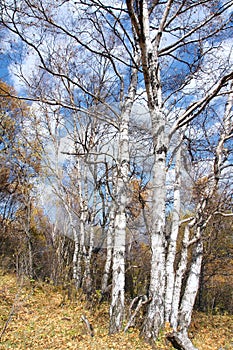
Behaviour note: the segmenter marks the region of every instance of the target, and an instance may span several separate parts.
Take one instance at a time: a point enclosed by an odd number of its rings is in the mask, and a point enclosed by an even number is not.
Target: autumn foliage
[[[26,279],[16,279],[14,275],[4,273],[1,269],[0,274],[0,296],[1,300],[0,309],[1,318],[0,322],[1,346],[2,349],[57,349],[85,349],[102,350],[109,349],[149,350],[154,348],[143,342],[140,338],[137,328],[130,328],[126,334],[122,332],[118,334],[110,336],[108,334],[108,307],[105,303],[101,305],[94,303],[90,309],[84,295],[79,293],[75,295],[75,299],[69,301],[67,291],[41,282],[30,281]],[[231,316],[226,316],[214,315],[209,316],[199,313],[195,313],[190,331],[190,335],[195,345],[201,350],[217,350],[221,347],[227,350],[232,349],[232,344],[233,324]],[[166,340],[166,329],[160,335],[156,344],[156,349],[173,350]],[[94,336],[90,335],[86,326],[82,319],[83,314],[93,326]]]

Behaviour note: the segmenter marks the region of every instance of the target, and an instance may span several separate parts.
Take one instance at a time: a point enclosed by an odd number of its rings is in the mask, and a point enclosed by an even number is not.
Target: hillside
[[[0,349],[31,349],[35,350],[44,349],[57,349],[61,350],[70,349],[93,349],[99,350],[103,349],[115,350],[119,349],[136,350],[163,349],[170,350],[173,348],[166,343],[164,335],[161,335],[156,347],[152,347],[144,343],[139,337],[139,331],[135,329],[131,329],[127,334],[122,333],[112,336],[108,336],[108,306],[105,304],[99,305],[93,302],[92,306],[88,305],[81,293],[70,297],[74,300],[68,300],[66,291],[44,283],[22,280],[17,280],[14,275],[4,273],[0,270],[0,324],[1,338]],[[216,350],[220,349],[228,350],[233,349],[233,317],[216,315],[207,317],[208,316],[200,313],[195,315],[190,332],[193,341],[200,350]],[[94,336],[89,335],[85,322],[82,321],[82,316],[86,317],[92,325],[94,330]]]

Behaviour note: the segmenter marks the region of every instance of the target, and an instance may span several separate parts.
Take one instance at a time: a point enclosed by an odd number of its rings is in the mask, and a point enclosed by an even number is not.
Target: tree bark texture
[[[133,68],[131,74],[131,78],[128,90],[128,93],[125,97],[120,118],[119,133],[118,156],[116,188],[116,197],[114,205],[116,209],[114,225],[113,250],[112,279],[112,297],[110,309],[110,333],[121,331],[124,318],[125,302],[125,255],[126,233],[126,207],[128,199],[127,196],[127,191],[129,167],[129,121],[135,97],[137,84],[137,76],[138,74],[137,69]]]

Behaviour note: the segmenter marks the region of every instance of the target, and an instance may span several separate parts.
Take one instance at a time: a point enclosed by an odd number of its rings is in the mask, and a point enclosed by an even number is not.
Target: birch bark
[[[111,166],[112,170],[111,175],[109,175],[109,171],[107,165],[106,168],[106,180],[107,182],[105,190],[108,194],[109,198],[107,200],[110,204],[108,210],[109,214],[107,215],[109,216],[108,220],[109,220],[107,232],[106,243],[106,251],[107,249],[105,264],[103,273],[101,285],[101,291],[103,295],[108,291],[108,284],[111,273],[111,267],[113,255],[113,247],[114,229],[114,225],[116,209],[115,201],[116,195],[116,185],[115,181],[117,178],[117,172],[115,164],[112,163]],[[112,189],[110,189],[110,184],[112,184]],[[104,203],[104,199],[103,197],[103,201]]]
[[[117,175],[116,186],[116,196],[115,205],[116,209],[114,225],[113,252],[112,277],[112,297],[110,309],[110,327],[109,329],[110,333],[115,333],[121,330],[124,317],[124,307],[125,299],[124,295],[125,281],[125,254],[126,232],[126,210],[125,212],[127,201],[127,190],[129,167],[129,136],[128,131],[129,125],[129,121],[135,97],[137,86],[137,78],[138,72],[136,68],[132,69],[130,84],[129,83],[128,93],[123,104],[121,114],[119,132]]]
[[[178,268],[176,272],[174,283],[172,300],[171,313],[170,322],[172,327],[175,331],[177,330],[179,306],[181,294],[182,282],[187,267],[188,253],[188,245],[190,234],[190,226],[188,223],[185,227],[182,245],[181,257],[179,263]]]
[[[170,322],[171,317],[172,303],[174,286],[175,276],[174,266],[176,254],[176,248],[178,235],[179,231],[180,211],[180,196],[181,178],[180,174],[181,168],[181,144],[179,144],[176,154],[175,176],[174,191],[173,215],[172,222],[171,233],[169,238],[169,242],[167,255],[166,260],[166,281],[165,304],[165,321]]]
[[[113,239],[114,225],[115,209],[114,204],[113,202],[111,209],[110,208],[109,220],[109,224],[106,241],[106,247],[107,251],[106,258],[103,275],[102,279],[101,288],[102,293],[106,293],[105,292],[107,289],[109,279],[110,271],[112,260]]]
[[[85,259],[85,268],[83,280],[83,288],[85,292],[86,292],[88,297],[90,296],[93,288],[92,283],[91,266],[91,262],[92,254],[94,246],[94,220],[96,212],[97,195],[95,191],[92,207],[92,211],[90,215],[90,222],[89,229],[87,234],[87,238],[85,244],[87,245]]]
[[[198,239],[193,250],[193,258],[185,289],[180,308],[179,313],[179,320],[178,327],[181,333],[186,333],[190,324],[192,312],[199,285],[199,280],[201,268],[202,259],[203,255],[203,243],[201,239]],[[201,228],[198,226],[197,231],[198,236],[201,236]]]
[[[193,221],[195,232],[194,238],[188,241],[189,245],[194,244],[192,257],[193,256],[184,292],[180,302],[179,312],[178,316],[174,317],[174,328],[178,323],[178,330],[177,337],[178,337],[186,350],[194,350],[196,349],[188,338],[188,328],[191,322],[191,319],[193,308],[198,290],[203,254],[203,232],[213,214],[213,213],[208,214],[208,202],[213,196],[215,191],[217,190],[221,174],[221,170],[224,160],[224,144],[232,135],[232,115],[233,93],[230,93],[226,105],[223,121],[222,131],[215,152],[215,156],[213,161],[212,174],[210,174],[210,181],[206,197],[201,199],[201,201],[198,206],[197,213]]]
[[[138,37],[140,47],[142,67],[147,97],[147,102],[151,120],[154,153],[152,183],[152,209],[153,215],[152,219],[151,242],[151,249],[152,253],[151,264],[151,272],[149,292],[151,301],[148,307],[147,315],[143,326],[142,335],[148,340],[156,339],[160,329],[164,322],[164,304],[165,282],[165,227],[166,179],[166,170],[167,140],[165,132],[165,125],[166,121],[165,116],[162,111],[162,103],[160,77],[160,71],[158,61],[158,49],[164,24],[169,12],[171,1],[168,1],[160,26],[153,44],[150,37],[150,25],[148,1],[142,0],[139,4],[138,15],[131,1],[127,1],[127,5],[132,24]]]
[[[81,3],[87,6],[87,12],[84,11],[86,24],[90,18],[90,33],[88,24],[83,33],[81,26],[79,29],[77,18],[73,18],[75,24],[69,32],[69,25],[57,22],[57,16],[48,16],[46,8],[39,6],[29,6],[25,3],[25,11],[21,11],[21,7],[15,6],[11,12],[11,1],[2,7],[2,23],[10,30],[21,38],[25,44],[37,54],[40,62],[40,74],[46,72],[56,81],[64,83],[65,91],[69,83],[74,86],[76,91],[80,89],[83,93],[95,99],[117,115],[106,101],[88,90],[89,79],[82,81],[82,77],[90,68],[78,71],[80,67],[73,62],[76,72],[70,75],[71,68],[63,70],[56,58],[66,62],[65,57],[55,55],[56,49],[44,53],[41,45],[37,45],[38,39],[33,39],[34,35],[25,35],[29,20],[33,27],[32,18],[40,30],[43,42],[47,32],[51,33],[55,30],[59,37],[65,35],[70,46],[87,49],[91,54],[108,58],[116,75],[119,77],[117,65],[125,63],[121,56],[117,56],[121,50],[115,50],[114,44],[109,46],[97,39],[100,35],[104,43],[107,38],[110,42],[117,37],[129,54],[135,37],[140,46],[141,54],[141,65],[147,97],[148,109],[151,117],[154,158],[152,181],[152,208],[153,212],[151,236],[152,261],[151,259],[150,303],[144,325],[143,332],[147,339],[155,339],[164,322],[165,272],[165,243],[166,161],[168,142],[165,129],[166,120],[161,93],[159,58],[166,56],[164,68],[173,66],[178,72],[182,61],[185,66],[180,86],[166,90],[176,94],[170,105],[180,107],[185,106],[189,98],[179,100],[178,92],[187,87],[194,76],[193,69],[197,70],[202,60],[204,61],[215,45],[209,45],[211,37],[222,32],[230,22],[221,18],[225,11],[230,9],[231,1],[218,8],[213,0],[207,7],[207,1],[194,3],[187,1],[176,2],[172,0],[162,1],[136,0],[126,0],[129,15],[135,36],[132,39],[132,32],[123,26],[127,21],[127,14],[121,1],[112,7],[108,2],[90,1]],[[119,125],[119,151],[117,168],[118,172],[117,177],[116,212],[114,224],[113,279],[110,332],[121,330],[124,311],[124,268],[126,216],[125,210],[127,198],[126,187],[128,180],[129,153],[128,146],[128,124],[137,84],[133,79],[141,70],[137,67],[133,73],[128,95],[123,103],[121,118]],[[222,60],[219,65],[220,70],[218,82],[208,91],[201,89],[202,97],[195,102],[192,95],[190,104],[174,123],[171,134],[192,121],[209,103],[220,91],[232,77],[232,72],[222,75],[229,70]],[[42,89],[46,95],[40,97],[40,79],[34,83],[35,101],[40,100],[44,103],[74,110],[80,109],[85,112],[81,107],[84,97],[77,103],[68,104],[61,98],[64,94],[47,94],[47,89]],[[213,168],[214,190],[217,186],[221,172],[224,142],[230,135],[232,125],[226,112],[223,135],[216,150],[216,155]],[[85,252],[84,238],[86,219],[85,213],[87,209],[85,199],[80,192],[81,219],[80,217],[80,235],[75,236],[75,244],[74,263],[77,268],[80,264],[76,261],[81,257],[79,253],[79,243]],[[187,248],[191,243],[188,239],[188,225],[184,237],[185,243],[173,293],[177,290],[180,298],[181,282],[187,260]],[[199,238],[195,243],[194,258],[187,281],[194,285],[198,284],[193,274],[198,274],[201,261],[201,242]],[[184,332],[190,319],[190,311],[196,294],[191,292],[191,287],[187,285],[181,305],[181,317],[187,309],[188,317],[183,323]],[[204,228],[206,203],[204,200],[194,222],[197,235],[201,235]],[[166,318],[170,317],[172,277],[167,279]],[[188,62],[191,56],[185,54],[190,50],[201,50],[207,45],[204,57],[198,57],[193,64]],[[171,271],[174,257],[175,243],[170,246],[167,263],[167,271]],[[103,10],[114,18],[114,23],[106,20],[106,27],[102,26]],[[174,214],[173,241],[177,230],[178,214]],[[159,48],[163,32],[170,43]],[[175,188],[175,201],[178,209],[179,196]],[[112,126],[112,120],[105,115],[99,120],[108,119]],[[164,85],[171,83],[169,73]],[[71,222],[72,218],[71,206],[68,208]],[[74,271],[74,276],[81,276],[81,272]],[[228,103],[227,110],[232,107],[232,100]],[[203,20],[198,21],[199,9]],[[170,60],[174,54],[175,66]],[[215,73],[213,77],[216,81],[217,71],[214,66]],[[109,24],[110,31],[103,32]],[[89,8],[94,10],[88,17]],[[98,49],[91,43],[98,43]],[[175,6],[170,13],[173,2]],[[41,17],[43,25],[39,25]],[[78,57],[72,54],[72,59]],[[119,23],[120,31],[116,28]],[[188,67],[188,74],[184,73]],[[212,55],[216,55],[215,49]],[[94,29],[94,36],[91,29]]]

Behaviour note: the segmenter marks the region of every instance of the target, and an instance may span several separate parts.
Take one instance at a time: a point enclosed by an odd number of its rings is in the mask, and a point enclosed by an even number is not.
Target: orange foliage
[[[132,217],[137,218],[140,214],[142,209],[143,209],[148,206],[146,205],[148,199],[149,193],[148,189],[144,186],[143,185],[141,181],[137,179],[133,179],[129,184],[129,194],[130,200],[127,207]]]
[[[139,335],[139,330],[135,328],[130,328],[126,334],[122,333],[108,336],[108,304],[97,305],[93,310],[87,309],[87,305],[85,300],[82,295],[78,295],[76,301],[63,303],[64,299],[60,290],[50,285],[46,284],[32,282],[25,280],[21,282],[21,287],[17,286],[16,278],[12,275],[6,274],[0,270],[0,296],[1,300],[0,307],[0,330],[2,331],[5,324],[9,320],[8,325],[2,336],[1,343],[1,349],[54,349],[65,350],[69,349],[102,350],[108,349],[119,350],[125,349],[130,350],[148,350],[157,349],[172,350],[173,348],[166,339],[166,333],[170,328],[166,328],[161,332],[155,345],[151,346],[143,342]],[[195,313],[193,319],[190,331],[190,336],[195,346],[200,350],[217,350],[221,348],[228,349],[232,349],[233,319],[229,316],[210,316],[200,313]],[[81,319],[83,314],[92,325],[94,330],[94,336],[91,337]],[[9,319],[10,313],[13,316]]]

